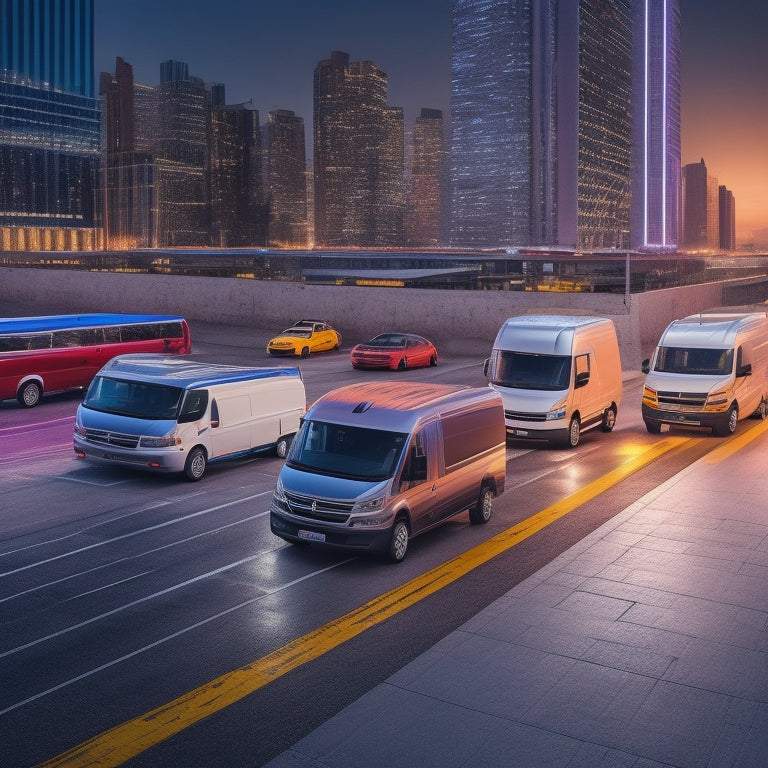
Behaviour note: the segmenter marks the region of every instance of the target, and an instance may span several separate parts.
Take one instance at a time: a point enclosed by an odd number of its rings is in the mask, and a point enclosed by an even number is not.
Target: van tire
[[[185,462],[184,473],[188,480],[194,482],[201,480],[205,473],[207,465],[207,458],[205,450],[201,446],[196,446],[189,453]]]
[[[387,550],[387,554],[390,561],[394,563],[398,563],[403,561],[407,553],[409,537],[408,526],[405,517],[400,517],[395,522],[392,529],[389,544]]]
[[[477,502],[469,510],[469,515],[470,523],[474,525],[484,524],[490,521],[492,514],[492,507],[493,493],[490,487],[484,485],[480,491]]]
[[[570,421],[566,436],[563,445],[566,448],[575,448],[579,444],[581,436],[580,422],[577,416],[573,416]]]
[[[722,426],[713,427],[713,432],[716,436],[723,437],[727,437],[735,432],[738,420],[738,407],[735,403],[730,406],[727,416],[727,419]]]
[[[40,401],[42,394],[42,388],[39,382],[32,380],[24,383],[19,389],[17,393],[17,402],[24,407],[29,408],[36,406]]]
[[[293,439],[293,435],[287,435],[289,436],[284,436],[278,439],[275,448],[275,454],[278,458],[285,459]]]
[[[615,425],[617,413],[615,406],[613,405],[606,409],[603,415],[603,419],[601,425],[601,431],[608,433],[612,431]]]

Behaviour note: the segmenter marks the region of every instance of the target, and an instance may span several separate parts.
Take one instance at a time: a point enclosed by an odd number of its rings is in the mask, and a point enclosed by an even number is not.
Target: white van
[[[622,368],[614,323],[608,318],[550,315],[512,317],[503,324],[496,337],[491,357],[485,364],[485,372],[491,387],[501,394],[504,404],[506,434],[509,439],[540,440],[568,447],[578,446],[582,432],[597,427],[609,433],[614,427],[622,394]]]
[[[716,436],[726,436],[734,432],[738,421],[753,414],[765,418],[768,412],[768,316],[766,312],[719,311],[693,315],[672,322],[663,333],[652,357],[642,362],[642,371],[647,374],[642,397],[642,414],[647,430],[652,433],[660,433],[662,425],[709,428]]]
[[[306,409],[304,381],[298,368],[251,368],[201,363],[182,358],[135,354],[118,356],[102,367],[94,379],[77,411],[74,432],[74,450],[77,457],[99,462],[168,473],[184,473],[189,480],[196,481],[202,478],[209,462],[259,451],[273,450],[278,456],[284,457]]]
[[[271,532],[292,543],[319,543],[344,549],[386,554],[395,563],[404,559],[409,540],[467,509],[471,524],[484,524],[491,518],[493,497],[503,493],[506,476],[506,451],[502,399],[489,389],[410,382],[375,382],[342,387],[320,398],[308,411],[279,476],[270,509]]]

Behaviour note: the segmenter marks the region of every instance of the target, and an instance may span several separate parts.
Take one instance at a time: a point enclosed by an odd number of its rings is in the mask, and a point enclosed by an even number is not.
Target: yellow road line
[[[668,437],[653,444],[650,449],[630,460],[576,492],[460,555],[408,582],[374,599],[341,617],[296,639],[255,662],[223,675],[150,712],[119,725],[41,764],[38,768],[84,768],[88,766],[107,768],[121,764],[210,715],[238,701],[292,670],[319,657],[382,621],[400,612],[526,539],[663,455],[687,447],[694,437]]]

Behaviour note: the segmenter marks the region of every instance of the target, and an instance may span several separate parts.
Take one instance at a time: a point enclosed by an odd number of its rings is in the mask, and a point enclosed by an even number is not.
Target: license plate
[[[298,534],[299,538],[314,541],[320,542],[324,542],[326,538],[325,534],[317,532],[299,529]]]
[[[101,457],[105,460],[119,460],[119,458],[117,455],[110,453],[103,453]]]
[[[514,429],[513,431],[512,429],[512,434],[522,437],[527,437],[528,435],[528,431],[526,430]]]

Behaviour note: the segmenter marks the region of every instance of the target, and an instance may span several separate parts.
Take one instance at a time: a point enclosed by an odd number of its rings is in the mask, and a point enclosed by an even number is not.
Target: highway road
[[[267,508],[282,461],[271,455],[212,465],[201,482],[93,466],[74,458],[71,429],[80,394],[53,395],[31,410],[6,401],[0,410],[0,766],[32,766],[260,766],[651,489],[723,442],[706,434],[683,431],[648,435],[640,417],[641,377],[628,375],[614,432],[588,432],[575,450],[507,446],[507,491],[495,500],[493,517],[486,526],[470,526],[466,513],[411,543],[406,560],[397,566],[378,559],[290,545],[270,534]],[[344,349],[300,361],[310,401],[337,386],[367,378],[397,378],[485,386],[482,365],[487,349],[467,357],[442,356],[438,367],[394,373],[354,371],[349,362],[349,348],[359,340],[345,339]],[[192,324],[194,358],[214,362],[271,365],[265,351],[268,331]],[[737,434],[754,425],[741,421]]]

